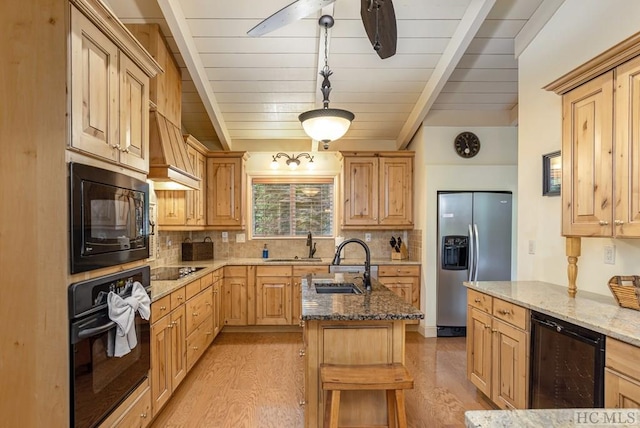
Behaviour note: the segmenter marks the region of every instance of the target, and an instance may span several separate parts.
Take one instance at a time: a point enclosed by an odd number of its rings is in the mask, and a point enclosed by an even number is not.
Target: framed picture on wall
[[[543,155],[543,189],[542,196],[556,196],[560,195],[561,191],[562,170],[561,153],[560,151],[553,152]]]

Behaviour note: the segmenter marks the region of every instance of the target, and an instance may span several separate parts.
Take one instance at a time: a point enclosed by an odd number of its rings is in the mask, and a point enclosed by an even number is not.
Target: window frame
[[[253,236],[254,225],[253,186],[255,180],[265,184],[319,184],[332,184],[334,203],[334,208],[332,218],[332,229],[331,236],[314,236],[314,239],[320,240],[325,239],[329,239],[333,240],[337,236],[338,204],[339,193],[337,176],[329,176],[325,175],[319,176],[301,176],[297,175],[275,176],[256,175],[254,176],[248,176],[247,207],[247,213],[249,226],[247,232],[249,240],[277,240],[306,239],[306,236]]]

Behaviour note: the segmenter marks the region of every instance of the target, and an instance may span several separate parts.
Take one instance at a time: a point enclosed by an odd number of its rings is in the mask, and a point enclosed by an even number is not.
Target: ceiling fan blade
[[[368,37],[375,50],[376,42],[376,2],[379,6],[378,17],[378,37],[379,49],[376,51],[380,58],[384,59],[392,56],[396,54],[397,32],[396,21],[394,8],[391,0],[361,0],[361,16],[364,27]]]
[[[250,37],[258,37],[273,31],[308,16],[313,13],[335,2],[337,0],[297,0],[272,15],[264,20],[247,32]]]

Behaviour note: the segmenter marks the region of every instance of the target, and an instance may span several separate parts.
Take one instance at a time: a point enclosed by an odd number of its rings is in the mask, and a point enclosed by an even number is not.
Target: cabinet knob
[[[489,325],[485,325],[484,327],[485,329],[489,329],[492,327]]]
[[[192,349],[194,350],[198,350],[198,347],[197,346],[193,346]]]
[[[497,329],[492,329],[492,331],[491,329],[492,333],[496,333],[497,331]]]
[[[177,296],[177,300],[183,300],[183,296]]]
[[[605,226],[609,224],[609,222],[604,220],[600,220],[599,223],[601,226]]]
[[[120,145],[118,144],[111,144],[111,147],[115,149],[119,149],[118,150],[120,149]]]
[[[304,349],[300,349],[299,352],[299,356],[305,356],[305,351]]]
[[[475,298],[474,301],[476,303],[480,303],[481,301],[481,299],[479,298]]]
[[[125,153],[129,153],[130,151],[128,147],[124,149],[120,148],[118,149],[122,152]]]
[[[299,403],[300,406],[302,406],[306,405],[306,401],[304,400],[300,400]]]
[[[146,413],[142,413],[140,416],[141,418],[146,419],[147,417],[147,413],[145,412]]]
[[[507,309],[502,309],[504,310],[498,310],[498,314],[499,313],[503,315],[508,315],[512,312],[511,311]]]
[[[166,306],[160,306],[159,309],[161,311],[165,311],[167,309]]]
[[[624,224],[624,221],[620,220],[615,220],[614,223],[615,225],[620,226]]]
[[[198,312],[194,312],[193,314],[192,312],[192,316],[196,317],[200,314]]]

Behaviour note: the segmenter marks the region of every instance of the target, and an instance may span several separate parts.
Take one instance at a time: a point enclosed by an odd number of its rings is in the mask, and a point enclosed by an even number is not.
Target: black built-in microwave
[[[123,174],[79,163],[70,163],[70,193],[71,273],[82,272],[149,258],[149,241],[148,237],[149,217],[149,185],[145,182]]]

